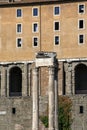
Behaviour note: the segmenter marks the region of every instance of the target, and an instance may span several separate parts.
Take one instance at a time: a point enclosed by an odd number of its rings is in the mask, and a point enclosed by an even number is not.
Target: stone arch
[[[9,72],[9,96],[21,96],[22,94],[22,71],[19,67],[15,66],[16,67],[12,67]]]
[[[75,68],[75,94],[87,94],[87,66],[81,63],[82,64],[78,64]]]

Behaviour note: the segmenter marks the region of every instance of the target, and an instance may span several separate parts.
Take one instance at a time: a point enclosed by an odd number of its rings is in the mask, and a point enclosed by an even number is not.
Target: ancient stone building
[[[0,130],[31,130],[32,125],[32,86],[33,82],[32,77],[32,69],[35,61],[36,53],[44,51],[47,52],[56,52],[58,61],[58,95],[67,95],[71,97],[73,103],[72,112],[73,113],[72,117],[73,119],[72,130],[87,130],[87,70],[87,27],[87,0],[73,0],[75,1],[69,0],[0,0]],[[38,73],[39,80],[40,110],[40,114],[44,114],[48,109],[48,102],[47,98],[48,94],[48,82],[49,76],[47,67],[43,67],[39,69],[39,75]]]

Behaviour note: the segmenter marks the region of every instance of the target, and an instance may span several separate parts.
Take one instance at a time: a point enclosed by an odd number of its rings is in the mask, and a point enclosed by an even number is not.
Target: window
[[[60,27],[59,26],[59,22],[54,22],[54,30],[57,31],[58,31]]]
[[[17,33],[22,33],[22,25],[21,24],[17,24]]]
[[[83,112],[83,106],[80,106],[80,108],[79,113],[82,114]]]
[[[21,9],[17,9],[17,17],[22,17],[22,10]]]
[[[79,5],[79,13],[84,13],[85,9],[85,5],[84,4],[80,4],[82,5]]]
[[[79,44],[83,44],[84,42],[84,36],[85,35],[81,34],[79,36]]]
[[[33,39],[33,46],[38,46],[38,39],[39,38],[35,37]]]
[[[33,25],[33,32],[38,32],[38,25],[39,24],[35,23]]]
[[[16,108],[12,108],[12,114],[15,114],[16,112]]]
[[[33,8],[33,16],[38,16],[38,8]]]
[[[55,36],[54,40],[55,44],[55,45],[59,45],[60,40],[59,37],[60,36]]]
[[[84,27],[84,20],[79,20],[79,29],[83,29]]]
[[[58,6],[59,7],[54,7],[54,15],[59,15],[60,13],[60,7]]]
[[[17,38],[17,47],[22,47],[22,38]]]

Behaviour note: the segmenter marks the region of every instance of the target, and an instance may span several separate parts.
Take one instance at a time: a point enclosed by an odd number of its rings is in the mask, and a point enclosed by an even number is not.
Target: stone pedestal
[[[33,107],[32,120],[32,130],[39,130],[39,92],[38,88],[39,90],[38,85],[39,85],[38,82],[38,70],[39,69],[35,68],[33,70],[33,84],[32,93],[33,103]]]

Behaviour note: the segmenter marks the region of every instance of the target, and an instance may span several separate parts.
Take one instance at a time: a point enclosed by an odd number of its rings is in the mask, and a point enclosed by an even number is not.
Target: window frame
[[[33,36],[32,39],[32,43],[33,47],[38,47],[39,41],[39,40],[38,36]],[[37,46],[34,45],[34,38],[37,38]]]
[[[54,46],[59,46],[60,44],[60,35],[54,35]],[[55,44],[55,37],[59,37],[59,43],[57,44]]]
[[[53,25],[54,23],[54,31],[56,32],[60,31],[60,21],[54,21]],[[59,29],[57,30],[55,30],[55,23],[58,22],[59,24]]]
[[[22,23],[17,23],[16,26],[16,33],[18,34],[22,34]],[[21,31],[19,33],[18,30],[18,25],[21,25]]]
[[[85,14],[85,4],[78,4],[78,14]],[[84,11],[82,12],[81,13],[79,9],[81,5],[84,5]]]
[[[22,48],[23,40],[22,42],[22,37],[17,37],[16,40],[16,47],[18,48]],[[21,46],[18,46],[18,39],[21,39]]]
[[[60,5],[56,6],[54,6],[53,11],[53,15],[55,16],[59,16],[60,14]],[[55,14],[55,8],[58,7],[59,9],[59,14]]]
[[[78,34],[78,44],[81,45],[85,44],[85,35],[83,34]],[[83,43],[80,42],[80,36],[83,35]]]
[[[32,16],[35,17],[39,17],[39,8],[37,7],[33,7],[32,10]],[[37,13],[38,11],[37,15],[34,15],[34,9],[37,9]]]
[[[32,32],[34,33],[38,33],[39,31],[39,26],[38,22],[34,22],[33,24],[32,22]],[[37,31],[34,31],[34,25],[37,24],[37,29],[38,27]]]
[[[16,19],[17,18],[22,18],[23,16],[23,12],[21,8],[20,8],[16,9]],[[18,12],[17,11],[20,10],[21,10],[21,16],[18,16]]]
[[[78,19],[78,30],[82,30],[85,29],[85,21],[86,20],[82,19]],[[80,28],[80,21],[82,20],[83,22],[83,28]]]

